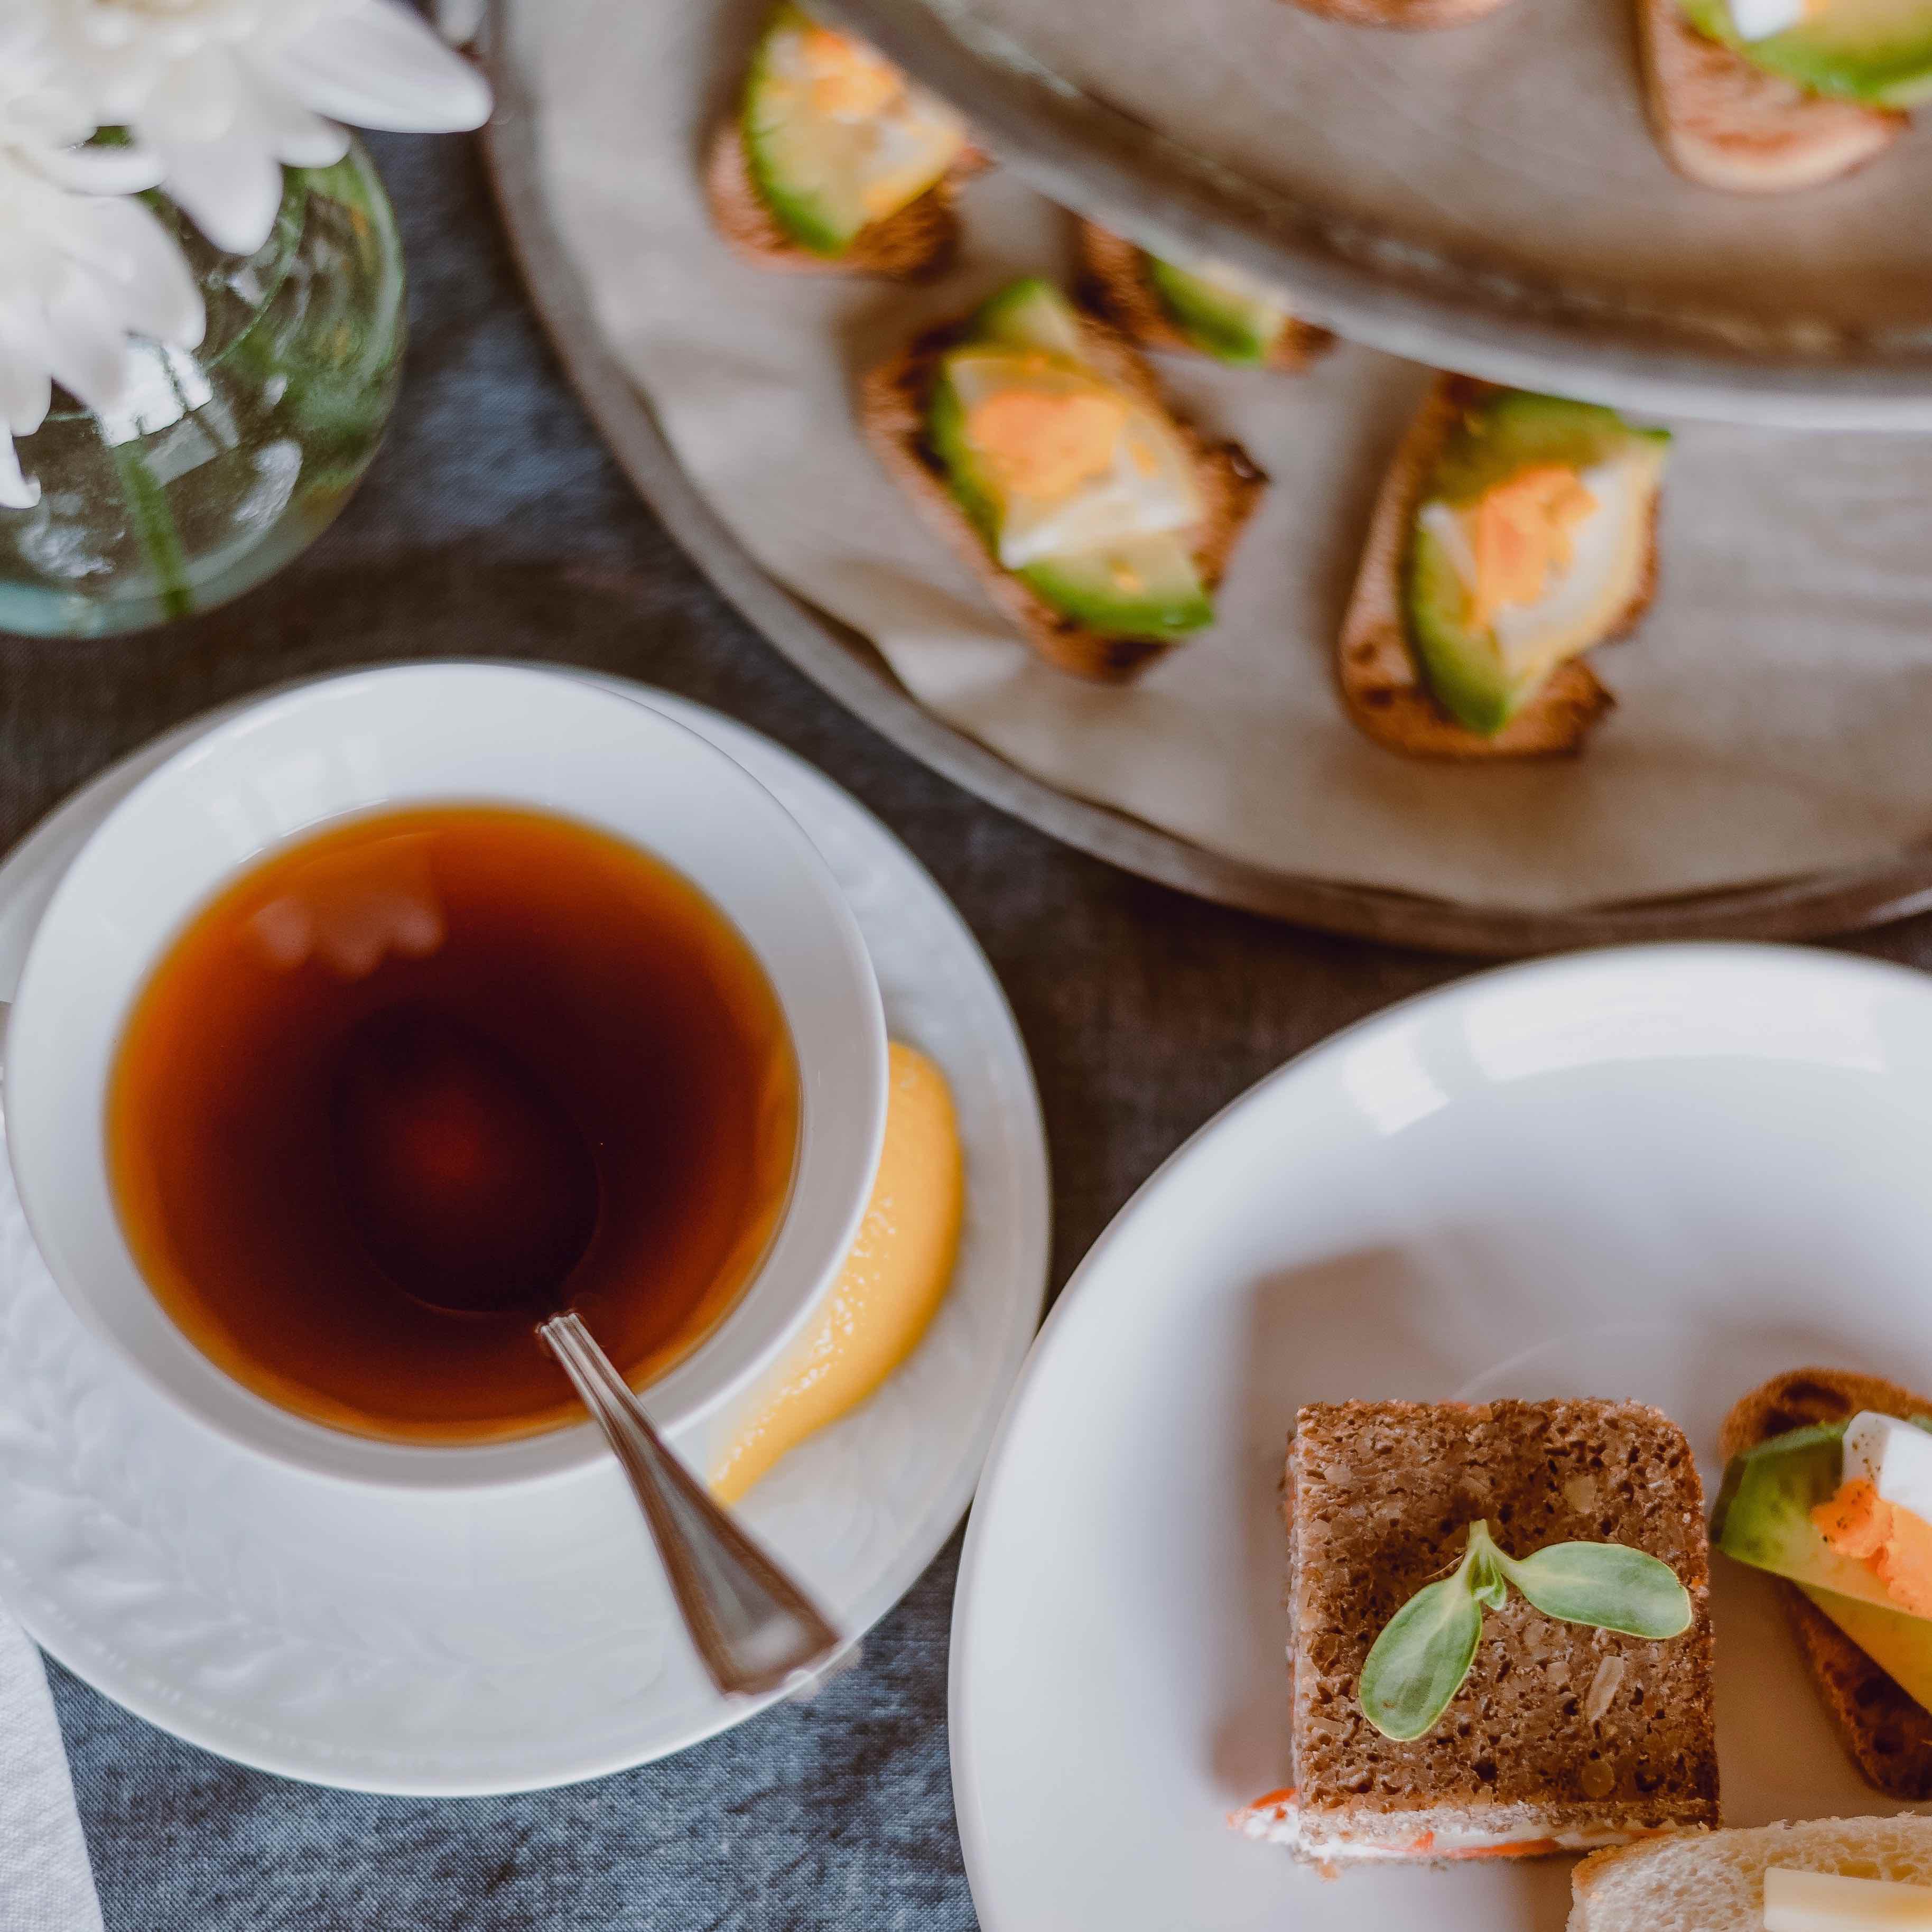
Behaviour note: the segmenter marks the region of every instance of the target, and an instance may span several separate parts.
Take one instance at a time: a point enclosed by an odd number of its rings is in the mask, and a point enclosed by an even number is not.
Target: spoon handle
[[[544,1322],[538,1330],[605,1435],[638,1499],[692,1640],[716,1685],[724,1694],[756,1694],[779,1688],[796,1673],[812,1671],[828,1660],[840,1645],[837,1632],[798,1586],[738,1527],[662,1441],[628,1385],[578,1316],[567,1312]]]

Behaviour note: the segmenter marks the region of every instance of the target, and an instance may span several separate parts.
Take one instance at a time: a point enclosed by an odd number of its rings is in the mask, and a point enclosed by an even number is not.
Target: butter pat
[[[1932,1887],[1772,1866],[1765,1871],[1763,1923],[1766,1932],[1932,1932]]]
[[[1910,1423],[1870,1412],[1862,1412],[1847,1426],[1844,1439],[1841,1477],[1845,1482],[1861,1480],[1870,1482],[1881,1499],[1932,1523],[1932,1435]]]

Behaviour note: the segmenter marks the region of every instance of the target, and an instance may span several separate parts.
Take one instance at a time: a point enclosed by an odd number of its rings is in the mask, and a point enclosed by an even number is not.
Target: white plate
[[[1194,1137],[1136,1196],[1084,1262],[1036,1345],[988,1460],[971,1521],[954,1615],[950,1712],[956,1798],[974,1897],[986,1932],[1175,1932],[1214,1927],[1329,1932],[1427,1924],[1432,1932],[1557,1932],[1568,1908],[1568,1861],[1348,1874],[1332,1884],[1226,1828],[1228,1810],[1288,1780],[1280,1470],[1297,1406],[1315,1400],[1592,1394],[1652,1401],[1682,1422],[1712,1485],[1718,1424],[1730,1402],[1774,1371],[1812,1364],[1862,1367],[1932,1386],[1932,980],[1901,969],[1822,952],[1688,946],[1588,954],[1470,980],[1366,1022],[1272,1076]],[[1720,1768],[1726,1821],[1892,1810],[1844,1759],[1786,1631],[1770,1580],[1718,1559],[1714,1592]]]
[[[629,1495],[613,1465],[507,1492],[449,1496],[357,1491],[250,1459],[166,1406],[81,1330],[32,1247],[4,1162],[0,1162],[0,1593],[41,1645],[98,1689],[157,1725],[230,1758],[320,1784],[424,1796],[537,1789],[661,1757],[739,1722],[760,1706],[719,1698],[688,1648]],[[794,1454],[748,1499],[745,1516],[854,1636],[880,1617],[928,1565],[957,1523],[1037,1317],[1047,1268],[1049,1201],[1042,1132],[1028,1059],[996,980],[964,923],[912,856],[855,801],[792,754],[719,715],[665,694],[602,680],[686,723],[741,762],[795,815],[837,875],[872,953],[891,1034],[934,1057],[952,1084],[965,1143],[970,1193],[961,1260],[949,1298],[914,1357],[867,1406]],[[148,767],[209,722],[200,721],[112,769],[58,810],[0,868],[0,986],[11,986],[38,911],[90,828]],[[679,1438],[686,1456],[702,1464],[718,1444]]]

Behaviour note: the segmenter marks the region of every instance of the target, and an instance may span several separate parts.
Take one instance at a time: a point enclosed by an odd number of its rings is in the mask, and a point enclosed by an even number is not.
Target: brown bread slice
[[[1692,27],[1676,0],[1636,0],[1639,40],[1648,116],[1665,157],[1681,174],[1706,185],[1743,193],[1781,193],[1818,185],[1856,170],[1888,148],[1908,125],[1905,115],[1822,96],[1764,70]]]
[[[1124,682],[1181,640],[1100,636],[1059,612],[998,562],[947,488],[944,467],[928,444],[926,409],[941,356],[963,338],[968,325],[963,321],[928,330],[862,381],[859,407],[862,428],[880,460],[934,530],[974,570],[994,602],[1041,656],[1064,670],[1099,682]],[[1084,314],[1078,319],[1084,354],[1100,373],[1169,414],[1190,450],[1207,511],[1190,548],[1209,590],[1218,586],[1233,548],[1267,484],[1268,478],[1237,442],[1209,439],[1169,410],[1145,361],[1125,338],[1108,325]]]
[[[1429,1832],[1522,1830],[1606,1838],[1702,1828],[1718,1820],[1707,1552],[1701,1486],[1683,1432],[1658,1410],[1628,1401],[1466,1403],[1354,1402],[1302,1408],[1289,1448],[1286,1510],[1291,1539],[1294,1776],[1303,1830],[1358,1844],[1414,1844]],[[1657,1556],[1675,1570],[1691,1596],[1695,1622],[1681,1638],[1654,1642],[1546,1618],[1513,1592],[1507,1610],[1489,1614],[1469,1677],[1433,1730],[1409,1743],[1386,1739],[1370,1725],[1356,1702],[1357,1682],[1371,1643],[1402,1604],[1461,1559],[1469,1522],[1490,1520],[1504,1550],[1514,1556],[1568,1540],[1619,1541]]]
[[[802,247],[782,227],[759,192],[751,173],[736,115],[718,127],[710,144],[704,180],[708,204],[716,230],[739,256],[758,266],[790,272],[868,276],[906,281],[927,280],[945,272],[957,254],[962,225],[953,202],[958,186],[988,165],[985,155],[969,146],[934,188],[892,215],[864,227],[839,256],[824,256]]]
[[[1210,358],[1175,325],[1148,274],[1143,253],[1137,245],[1084,218],[1077,223],[1083,296],[1094,308],[1142,347]],[[1329,331],[1291,316],[1264,366],[1298,374],[1336,340]]]
[[[1508,3],[1508,0],[1294,0],[1306,10],[1353,25],[1406,30],[1435,29],[1457,26],[1475,21]]]
[[[1932,1714],[1929,1714],[1808,1599],[1794,1583],[1777,1580],[1791,1628],[1849,1754],[1868,1781],[1891,1797],[1912,1802],[1932,1799]],[[1908,1420],[1932,1413],[1932,1402],[1887,1380],[1850,1372],[1807,1367],[1773,1378],[1736,1404],[1723,1424],[1719,1447],[1726,1460],[1773,1436],[1814,1424],[1844,1420],[1864,1409]]]
[[[1357,578],[1338,638],[1337,672],[1344,700],[1353,722],[1375,740],[1407,756],[1438,759],[1540,758],[1574,754],[1615,700],[1580,657],[1560,665],[1533,699],[1498,732],[1486,737],[1455,721],[1430,692],[1418,664],[1403,613],[1401,578],[1414,522],[1432,466],[1461,412],[1495,386],[1446,374],[1438,377],[1395,455],[1376,501]],[[1636,591],[1601,642],[1628,632],[1640,619],[1654,595],[1658,558],[1654,511],[1647,568]]]

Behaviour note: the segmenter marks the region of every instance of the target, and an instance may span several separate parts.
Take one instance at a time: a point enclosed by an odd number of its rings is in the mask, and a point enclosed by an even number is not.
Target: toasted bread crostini
[[[1678,0],[1635,0],[1646,106],[1656,138],[1666,159],[1681,175],[1702,184],[1736,193],[1776,194],[1817,186],[1855,172],[1886,151],[1910,124],[1904,113],[1812,92],[1789,78],[1766,71],[1736,50],[1701,34],[1685,16]]]
[[[1301,373],[1335,340],[1330,332],[1286,312],[1286,304],[1263,318],[1260,330],[1247,329],[1238,293],[1227,307],[1238,312],[1220,316],[1199,314],[1192,328],[1184,325],[1173,294],[1164,294],[1158,275],[1165,268],[1136,244],[1084,218],[1077,223],[1083,296],[1096,310],[1143,349],[1196,355],[1232,364],[1262,366],[1288,373]],[[1170,285],[1185,290],[1187,281],[1201,279],[1167,268]],[[1217,292],[1210,285],[1200,292],[1210,300]]]
[[[734,112],[714,131],[705,160],[704,185],[713,224],[728,246],[754,266],[783,271],[921,280],[944,272],[957,254],[961,224],[953,201],[959,185],[988,165],[955,112],[908,80],[862,41],[824,26],[787,0],[768,19]]]
[[[1096,682],[1119,682],[1131,677],[1212,617],[1211,596],[1268,479],[1236,442],[1210,439],[1170,412],[1146,363],[1130,342],[1109,325],[1075,310],[1048,284],[1018,283],[972,317],[927,331],[862,381],[860,406],[862,428],[881,462],[932,527],[974,571],[995,604],[1040,655],[1060,669]],[[1173,548],[1195,587],[1185,609],[1171,620],[1136,624],[1130,609],[1118,624],[1091,622],[1042,590],[1040,574],[1003,565],[983,508],[978,515],[964,502],[934,433],[934,404],[951,353],[980,343],[982,319],[1000,306],[1015,307],[1027,298],[1058,310],[1048,319],[1066,332],[1060,353],[1022,347],[1022,356],[1079,387],[1082,368],[1127,408],[1159,418],[1174,439],[1198,512],[1191,524],[1172,530]],[[1108,556],[1105,538],[1073,560],[1084,568]],[[1120,569],[1115,574],[1132,595],[1152,594]]]
[[[1894,1798],[1916,1803],[1932,1799],[1932,1714],[1809,1598],[1798,1583],[1780,1577],[1777,1585],[1794,1636],[1846,1750],[1868,1783]],[[1721,1428],[1719,1449],[1727,1462],[1779,1436],[1822,1424],[1841,1424],[1864,1411],[1907,1421],[1932,1415],[1932,1401],[1888,1380],[1852,1372],[1806,1367],[1774,1378],[1741,1400],[1729,1412]]]
[[[1615,701],[1576,652],[1553,664],[1527,692],[1476,693],[1480,728],[1459,716],[1433,683],[1412,614],[1412,583],[1420,518],[1446,454],[1463,426],[1495,399],[1519,395],[1468,378],[1444,374],[1437,378],[1394,457],[1374,508],[1358,574],[1339,634],[1336,668],[1345,703],[1352,718],[1369,736],[1406,756],[1438,759],[1532,758],[1573,755]],[[1649,606],[1657,580],[1654,488],[1632,538],[1640,546],[1628,587],[1602,615],[1586,649],[1627,633]],[[1552,398],[1523,398],[1524,402],[1582,410]]]

